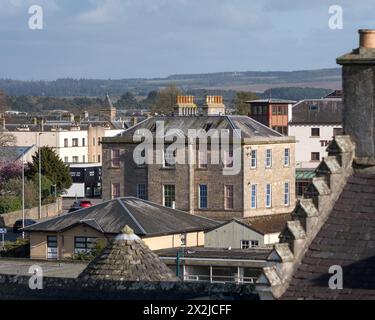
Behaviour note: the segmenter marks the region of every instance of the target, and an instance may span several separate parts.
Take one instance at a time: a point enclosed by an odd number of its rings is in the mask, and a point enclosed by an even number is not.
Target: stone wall
[[[84,282],[80,280],[68,278],[43,278],[43,289],[39,290],[30,290],[29,285],[30,277],[24,276],[4,275],[0,275],[0,299],[4,300],[8,299],[49,300],[60,299],[58,300],[99,299],[113,300],[146,299],[188,299],[208,296],[222,298],[223,296],[238,299],[242,298],[250,300],[257,300],[257,295],[254,290],[254,286],[249,284],[238,285],[236,284],[218,284],[186,282],[128,282],[106,281],[90,281]]]
[[[41,218],[46,218],[56,216],[61,213],[62,209],[62,198],[58,198],[56,202],[42,206],[41,214]],[[12,212],[0,215],[0,226],[3,227],[7,226],[11,228],[16,220],[22,219],[22,210],[18,211]],[[39,215],[39,207],[35,207],[30,209],[25,209],[25,218],[34,220],[38,219]]]

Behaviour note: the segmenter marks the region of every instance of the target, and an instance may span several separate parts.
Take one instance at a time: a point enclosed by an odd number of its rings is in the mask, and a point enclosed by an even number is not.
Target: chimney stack
[[[342,73],[343,95],[343,121],[344,133],[351,136],[356,145],[356,163],[360,165],[371,166],[375,165],[375,30],[359,30],[360,38],[360,47],[345,55],[337,59],[337,63],[343,66]]]

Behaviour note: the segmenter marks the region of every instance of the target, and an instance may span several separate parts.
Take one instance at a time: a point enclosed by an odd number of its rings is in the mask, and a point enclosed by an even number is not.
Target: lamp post
[[[39,161],[38,165],[39,169],[39,205],[38,214],[38,218],[41,219],[41,197],[42,199],[41,192],[41,163],[42,159],[41,154],[40,137],[43,133],[39,133],[38,136],[39,136],[38,147]]]
[[[24,157],[26,150],[24,150],[22,154],[22,228],[26,227],[25,226],[25,182],[24,165]],[[26,232],[22,231],[22,237],[24,240],[25,236],[25,233]]]

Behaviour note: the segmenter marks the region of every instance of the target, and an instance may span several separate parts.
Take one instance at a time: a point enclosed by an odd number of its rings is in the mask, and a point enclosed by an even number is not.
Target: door
[[[57,236],[47,236],[47,259],[58,259],[58,251],[57,240]]]

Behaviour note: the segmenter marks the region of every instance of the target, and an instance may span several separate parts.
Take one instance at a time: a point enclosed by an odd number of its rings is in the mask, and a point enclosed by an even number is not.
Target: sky
[[[219,0],[0,0],[0,77],[24,80],[50,80],[67,77],[79,78],[111,79],[164,77],[173,74],[207,73],[229,71],[286,71],[336,67],[335,58],[358,47],[358,29],[375,27],[373,12],[373,0]],[[333,5],[340,5],[343,10],[343,29],[329,29],[329,8]],[[43,10],[43,29],[29,29],[29,7],[38,4]]]

